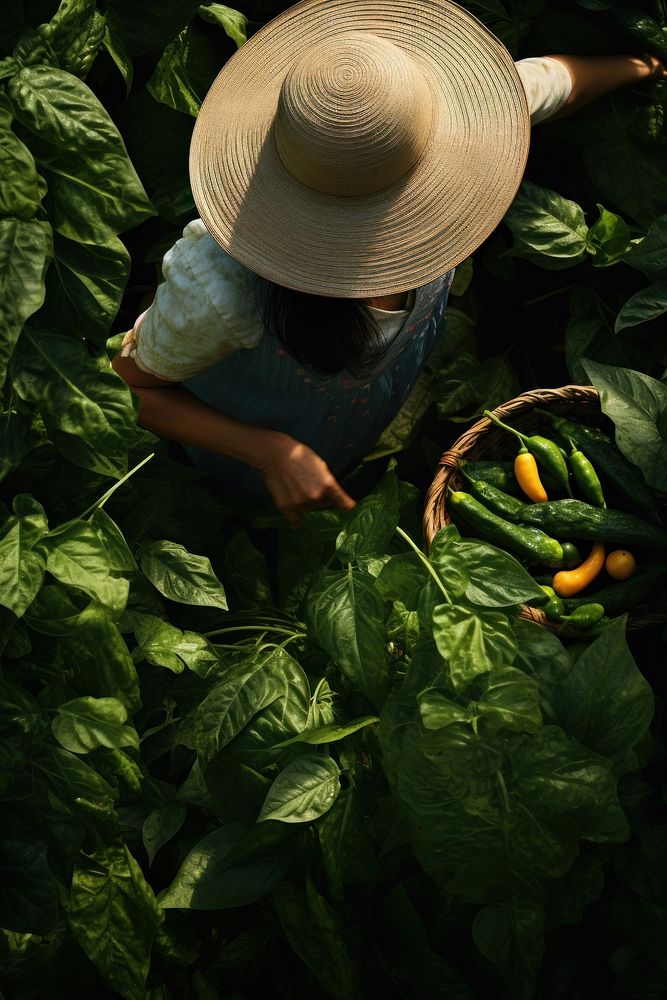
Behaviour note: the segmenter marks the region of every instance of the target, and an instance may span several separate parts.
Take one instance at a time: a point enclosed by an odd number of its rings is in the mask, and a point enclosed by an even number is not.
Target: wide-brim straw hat
[[[223,67],[204,100],[194,130],[190,155],[191,188],[202,219],[217,243],[247,268],[279,285],[319,295],[359,298],[378,296],[414,288],[434,280],[468,256],[495,228],[511,203],[522,178],[528,151],[530,123],[524,90],[510,54],[490,31],[462,7],[445,0],[303,0],[261,28]]]

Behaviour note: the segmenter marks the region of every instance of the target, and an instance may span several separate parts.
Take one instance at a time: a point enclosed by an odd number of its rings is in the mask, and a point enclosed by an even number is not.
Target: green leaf
[[[333,572],[324,570],[319,574],[309,592],[306,616],[310,638],[326,651],[341,671],[377,706],[383,702],[388,681],[388,670],[385,657],[384,621],[386,614],[385,605],[375,589],[372,576],[350,566],[347,570]]]
[[[104,46],[119,70],[125,82],[126,88],[126,95],[129,95],[133,80],[133,65],[122,23],[113,7],[109,7],[106,13],[105,24],[105,31],[103,39]]]
[[[399,517],[398,482],[396,474],[392,466],[385,474],[377,488],[362,500],[350,513],[341,532],[336,540],[336,549],[338,557],[343,564],[356,561],[363,557],[384,554],[394,534]]]
[[[332,806],[315,824],[323,863],[334,899],[341,901],[344,897],[344,884],[371,885],[380,883],[384,877],[376,859],[374,847],[365,824],[360,798],[353,788],[347,788],[340,793]]]
[[[379,716],[366,716],[344,724],[330,723],[316,728],[304,730],[299,734],[277,745],[282,747],[298,743],[304,743],[315,745],[338,741],[361,729],[379,722]]]
[[[219,70],[219,57],[214,42],[195,22],[179,34],[165,49],[146,88],[154,99],[178,111],[196,117],[205,96]]]
[[[127,600],[129,585],[126,579],[110,575],[110,566],[107,550],[92,526],[80,521],[73,521],[52,531],[41,540],[38,548],[46,557],[46,569],[62,583],[82,590],[108,609],[116,617],[122,613]]]
[[[26,416],[19,413],[14,409],[0,410],[0,480],[2,480],[13,471],[20,463],[25,453],[27,432],[29,428],[29,422]]]
[[[459,533],[457,528],[453,526],[447,526],[439,531],[431,543],[428,555],[429,561],[435,569],[449,597],[458,597],[464,594],[469,586],[470,578],[467,565],[459,550]]]
[[[500,611],[456,605],[440,604],[433,610],[433,635],[439,651],[447,662],[450,679],[457,690],[465,688],[477,675],[511,664],[516,654],[517,648],[508,617]]]
[[[145,819],[142,830],[142,840],[148,855],[149,865],[153,863],[157,851],[176,835],[183,825],[187,814],[187,807],[179,803],[171,803],[153,810]]]
[[[235,753],[245,748],[245,757],[254,752],[260,755],[261,765],[269,758],[274,759],[281,752],[273,748],[280,740],[302,731],[308,718],[309,692],[308,681],[301,667],[284,649],[266,648],[228,667],[220,680],[198,706],[195,721],[195,739],[200,762],[204,765],[227,746]]]
[[[123,28],[131,57],[142,54],[160,51],[194,18],[201,0],[145,0],[141,5],[132,0],[110,0],[109,7],[116,15]]]
[[[614,264],[623,259],[630,244],[630,231],[624,220],[619,216],[598,204],[599,218],[590,228],[587,235],[586,249],[594,256],[593,267],[605,267]]]
[[[453,701],[436,689],[428,689],[419,695],[418,702],[422,723],[427,730],[444,728],[458,722],[469,722],[472,718],[472,710]]]
[[[510,554],[487,543],[462,540],[456,543],[455,549],[459,558],[465,566],[469,576],[469,582],[465,591],[466,599],[473,604],[491,608],[510,607],[543,597],[543,592],[520,562]]]
[[[574,384],[587,384],[588,378],[581,363],[581,357],[591,357],[608,364],[625,364],[624,340],[613,336],[613,329],[604,302],[591,287],[576,287],[570,297],[570,315],[565,334],[565,351],[567,367]]]
[[[646,235],[641,241],[633,244],[623,258],[625,262],[642,271],[650,278],[661,278],[667,271],[667,213],[654,220],[650,226]]]
[[[23,220],[31,219],[40,207],[42,197],[34,158],[27,147],[12,131],[9,124],[1,123],[0,128],[0,174],[3,178],[3,183],[0,189],[0,215],[14,216]]]
[[[131,393],[127,387],[116,375],[105,357],[91,358],[83,344],[71,337],[25,328],[13,364],[14,387],[21,398],[37,407],[55,446],[68,460],[79,466],[104,475],[120,478],[127,473],[127,451],[135,435],[136,421]]]
[[[270,788],[258,818],[258,822],[272,819],[287,823],[300,823],[309,822],[326,813],[332,805],[340,791],[340,770],[332,758],[324,754],[309,754],[298,757],[286,766],[274,781]]]
[[[70,592],[67,588],[59,584],[47,584],[40,590],[35,599],[26,612],[25,619],[30,628],[40,633],[57,637],[71,634],[77,627],[82,613],[90,602],[90,598],[81,591]]]
[[[54,228],[63,235],[82,242],[103,242],[155,213],[131,163],[119,133],[108,114],[89,88],[74,76],[61,70],[42,66],[23,68],[10,82],[8,88],[17,119],[34,135],[30,142],[30,147],[45,176],[49,189],[50,217]]]
[[[238,49],[247,39],[247,19],[244,14],[227,6],[217,3],[207,3],[200,6],[198,12],[200,17],[205,20],[219,25],[236,44]]]
[[[492,729],[507,729],[525,733],[537,732],[543,723],[539,703],[539,690],[536,681],[517,668],[506,666],[491,671],[486,684],[486,689],[477,703],[477,711]]]
[[[565,731],[574,739],[605,757],[623,757],[646,734],[654,713],[654,701],[651,687],[640,672],[628,648],[625,635],[625,618],[619,618],[612,622],[584,651],[578,659],[574,668],[555,689],[553,699],[554,710]]]
[[[96,507],[90,516],[89,523],[94,529],[106,552],[109,567],[111,571],[126,574],[131,574],[137,572],[138,568],[131,551],[121,531],[105,510],[100,507]]]
[[[26,836],[19,839],[0,839],[0,921],[7,929],[19,932],[46,935],[51,931],[56,921],[58,910],[58,885],[49,867],[45,845],[30,837],[30,832],[26,830]]]
[[[582,259],[585,255],[588,229],[582,209],[574,202],[563,197],[553,190],[543,188],[529,181],[524,181],[504,220],[514,235],[521,243],[539,254],[547,257],[562,258],[572,262]]]
[[[123,704],[115,698],[95,698],[87,696],[72,700],[58,707],[58,716],[52,721],[52,731],[59,743],[66,749],[75,753],[87,753],[99,747],[118,748],[126,745],[139,749],[139,739],[135,729],[125,724],[129,715]]]
[[[400,601],[410,612],[418,609],[419,595],[428,577],[425,565],[414,552],[405,552],[390,557],[376,578],[375,585],[379,593],[387,601]]]
[[[95,965],[110,988],[129,1000],[144,1000],[152,943],[163,916],[138,864],[123,842],[105,844],[74,868],[68,911],[70,928],[76,940],[88,957]]]
[[[96,803],[101,809],[110,810],[114,801],[114,792],[110,785],[95,769],[73,754],[55,745],[42,741],[35,751],[32,762],[39,777],[46,780],[63,800],[71,804],[77,804],[81,798]]]
[[[105,16],[96,9],[95,0],[61,0],[58,10],[46,28],[48,41],[56,54],[60,68],[82,78],[87,75],[102,44],[105,28]]]
[[[82,695],[104,698],[110,697],[119,699],[129,712],[135,712],[141,705],[137,672],[125,642],[106,609],[93,603],[79,614],[74,632],[62,638],[60,646],[63,660],[72,674],[72,688]]]
[[[226,611],[228,607],[223,585],[217,578],[207,557],[191,553],[182,545],[169,541],[164,540],[147,542],[139,548],[139,561],[142,571],[161,594],[173,601],[200,606],[215,607]]]
[[[46,222],[13,218],[0,219],[0,334],[0,383],[4,381],[6,370],[16,343],[26,320],[42,306],[45,294],[44,276],[52,251],[51,227]]]
[[[628,460],[639,467],[647,484],[659,490],[667,491],[667,442],[661,437],[657,424],[660,415],[667,407],[667,386],[645,374],[627,369],[602,365],[587,359],[582,359],[582,363],[591,381],[599,391],[602,411],[615,423],[615,440],[618,447]]]
[[[534,997],[541,960],[545,949],[544,938],[544,911],[538,903],[527,901],[512,900],[487,906],[476,914],[473,925],[473,936],[475,943],[484,956],[500,968],[510,989],[513,1000],[530,1000]]]
[[[290,859],[284,848],[285,834],[277,824],[270,824],[265,828],[257,828],[250,824],[240,822],[227,824],[210,833],[197,843],[184,860],[171,885],[159,895],[159,903],[164,908],[185,908],[199,910],[213,910],[247,906],[263,896],[281,879],[289,864]]]
[[[35,598],[43,583],[46,561],[43,554],[39,550],[35,551],[33,547],[48,529],[42,512],[41,516],[28,513],[25,517],[11,517],[8,521],[9,528],[0,540],[0,604],[6,607],[19,617],[23,615]]]
[[[46,314],[51,322],[65,333],[74,334],[93,343],[102,344],[118,311],[130,269],[130,257],[122,242],[115,236],[94,245],[75,242],[55,233],[53,264],[46,277],[47,297]]]
[[[165,667],[175,673],[181,673],[186,667],[201,677],[206,678],[218,667],[220,660],[216,650],[204,636],[190,631],[183,632],[157,616],[130,611],[123,619],[123,625],[130,624],[139,645],[133,654],[135,660],[144,658],[155,665]]]
[[[667,280],[649,286],[631,296],[624,304],[619,312],[615,322],[614,332],[618,334],[623,330],[655,319],[667,312]]]

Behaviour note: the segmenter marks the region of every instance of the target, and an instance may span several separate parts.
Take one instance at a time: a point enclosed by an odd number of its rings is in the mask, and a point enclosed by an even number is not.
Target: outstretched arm
[[[580,109],[600,97],[621,87],[652,79],[667,79],[667,67],[658,57],[649,54],[633,55],[595,56],[586,57],[558,54],[549,57],[561,61],[567,68],[572,79],[572,90],[565,104],[551,119],[562,118]]]
[[[286,434],[233,419],[203,402],[179,384],[167,381],[145,372],[129,357],[119,354],[111,361],[115,370],[140,400],[140,423],[161,436],[182,444],[189,444],[240,460],[260,471],[273,501],[293,527],[297,527],[306,511],[327,507],[348,510],[355,506],[355,502],[340,486],[324,461],[311,449]]]

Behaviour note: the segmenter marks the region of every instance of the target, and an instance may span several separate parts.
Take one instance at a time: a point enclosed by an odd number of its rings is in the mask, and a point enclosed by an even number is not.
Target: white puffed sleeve
[[[525,90],[532,124],[536,124],[545,120],[556,114],[566,102],[572,90],[572,81],[569,71],[563,62],[558,59],[550,57],[536,57],[519,60],[515,64]]]
[[[254,294],[255,275],[230,257],[211,237],[201,220],[197,219],[186,225],[182,237],[164,257],[162,267],[164,282],[159,284],[153,304],[135,323],[132,349],[128,352],[142,370],[171,381],[182,381],[204,371],[233,351],[256,346],[263,332]]]

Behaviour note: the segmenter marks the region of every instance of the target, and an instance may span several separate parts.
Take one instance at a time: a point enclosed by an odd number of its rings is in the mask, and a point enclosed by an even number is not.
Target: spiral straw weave
[[[423,522],[425,542],[429,548],[438,530],[452,522],[446,504],[448,488],[465,490],[465,484],[459,472],[460,460],[483,460],[507,459],[515,456],[516,448],[513,438],[486,417],[475,422],[442,456],[426,498]],[[573,418],[579,422],[593,425],[605,430],[611,430],[611,424],[601,412],[597,390],[591,386],[568,385],[560,388],[533,390],[520,395],[493,410],[495,416],[526,434],[545,433],[545,421],[534,408],[551,409],[560,416]],[[663,594],[660,601],[650,607],[638,607],[629,615],[628,628],[633,629],[667,622],[667,597]],[[523,605],[520,612],[521,617],[532,621],[564,636],[581,637],[582,633],[550,621],[541,609]]]

